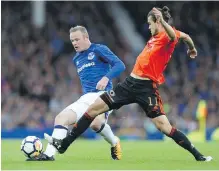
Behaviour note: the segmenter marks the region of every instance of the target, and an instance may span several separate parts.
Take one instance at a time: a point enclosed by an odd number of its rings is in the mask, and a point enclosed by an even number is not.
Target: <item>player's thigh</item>
[[[100,98],[102,97],[98,97],[95,101],[95,102],[90,105],[86,111],[89,115],[89,116],[94,117],[96,117],[101,114],[108,111],[109,109],[108,105]]]
[[[91,92],[84,95],[79,98],[77,102],[79,103],[83,103],[89,105],[89,106],[94,103],[99,96],[105,92],[103,91],[99,91],[101,92]]]
[[[135,99],[132,94],[132,90],[130,86],[129,84],[128,86],[126,79],[125,81],[116,85],[114,89],[107,92],[106,92],[100,96],[103,101],[107,104],[110,110],[113,109],[118,109],[124,105],[125,105],[136,102],[135,101]]]
[[[70,109],[76,113],[76,122],[83,116],[85,112],[88,112],[90,114],[87,110],[88,110],[88,108],[92,106],[92,103],[93,105],[96,100],[97,102],[98,97],[104,92],[99,92],[97,93],[88,93],[82,96],[74,103],[68,106],[67,109]]]
[[[145,112],[148,117],[151,118],[155,118],[160,116],[165,115],[165,113],[163,108],[163,104],[160,94],[159,96],[159,91],[156,89],[150,88],[144,93],[142,93],[138,95],[137,99],[138,103],[142,108]]]
[[[151,119],[152,121],[159,130],[166,134],[169,134],[171,132],[172,126],[171,126],[169,121],[167,117],[165,116],[167,115],[162,115]]]

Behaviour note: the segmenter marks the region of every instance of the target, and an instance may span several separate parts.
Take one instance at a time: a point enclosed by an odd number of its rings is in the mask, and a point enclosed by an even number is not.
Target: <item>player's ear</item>
[[[89,36],[86,32],[84,35],[85,38],[89,39]]]

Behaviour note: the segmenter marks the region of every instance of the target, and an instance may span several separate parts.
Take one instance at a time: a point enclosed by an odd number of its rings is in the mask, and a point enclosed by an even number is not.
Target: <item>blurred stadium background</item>
[[[124,62],[127,68],[120,78],[113,82],[116,83],[123,80],[131,71],[137,56],[143,48],[150,35],[145,19],[151,8],[155,6],[161,7],[167,5],[171,10],[175,27],[191,35],[198,50],[198,57],[192,61],[186,54],[187,49],[183,42],[179,44],[165,73],[166,77],[166,83],[160,87],[166,113],[172,124],[187,134],[196,133],[195,140],[208,140],[219,139],[219,23],[219,7],[218,2],[102,2],[55,2],[33,1],[31,2],[2,2],[1,54],[1,118],[2,138],[23,138],[28,135],[43,136],[43,132],[51,133],[55,116],[64,108],[79,98],[81,94],[80,82],[71,60],[75,52],[69,40],[69,28],[78,25],[83,25],[87,27],[92,42],[107,44]],[[114,112],[109,119],[109,123],[117,135],[124,139],[164,139],[163,135],[159,133],[137,105],[133,104]],[[197,118],[197,107],[201,99],[207,104],[207,117],[203,119]],[[86,138],[100,138],[93,132],[89,130],[82,135]]]

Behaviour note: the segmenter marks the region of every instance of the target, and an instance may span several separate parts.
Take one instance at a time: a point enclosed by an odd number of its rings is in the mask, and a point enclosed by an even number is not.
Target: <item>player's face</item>
[[[75,31],[77,32],[71,32],[70,35],[70,39],[74,48],[76,51],[76,52],[80,52],[86,49],[86,45],[88,38],[85,34],[80,31]]]
[[[152,35],[153,36],[157,34],[158,32],[158,24],[157,23],[153,21],[152,16],[149,16],[148,19],[149,29]]]

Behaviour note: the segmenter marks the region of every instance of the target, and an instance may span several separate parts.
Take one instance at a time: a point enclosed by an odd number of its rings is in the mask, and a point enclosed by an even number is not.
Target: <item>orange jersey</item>
[[[180,31],[174,29],[176,35],[176,39],[174,41],[170,41],[166,32],[164,31],[159,33],[155,36],[151,37],[150,39],[143,50],[138,56],[132,72],[133,73],[138,76],[148,78],[154,81],[159,84],[165,83],[165,79],[163,73],[170,59],[176,45],[177,44],[180,37]]]

